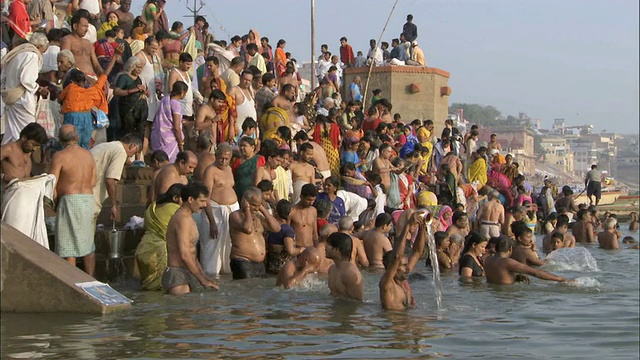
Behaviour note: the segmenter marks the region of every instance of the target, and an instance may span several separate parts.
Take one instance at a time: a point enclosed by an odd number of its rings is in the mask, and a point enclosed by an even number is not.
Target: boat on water
[[[615,203],[620,197],[625,197],[629,193],[618,190],[613,190],[609,191],[603,190],[601,194],[601,198],[599,204],[600,205],[610,205]],[[576,198],[575,201],[576,204],[584,203],[589,204],[589,199],[585,191]]]

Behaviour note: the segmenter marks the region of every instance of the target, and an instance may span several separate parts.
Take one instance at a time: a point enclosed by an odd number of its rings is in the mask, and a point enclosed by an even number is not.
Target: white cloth
[[[343,190],[337,190],[337,196],[341,198],[345,202],[345,207],[346,215],[351,217],[356,222],[359,218],[360,214],[366,210],[368,203],[367,199],[355,193]]]
[[[58,71],[57,56],[60,51],[60,47],[56,45],[49,45],[47,49],[43,55],[43,66],[39,73],[44,73],[52,71]]]
[[[33,52],[26,52],[15,55],[17,56],[5,64],[0,75],[0,81],[2,85],[2,90],[11,89],[22,86],[26,89],[21,98],[11,105],[4,103],[5,134],[2,143],[2,145],[18,140],[20,131],[30,123],[35,122],[37,101],[36,98],[36,92],[39,87],[36,82],[41,66],[39,56]]]
[[[79,5],[79,8],[87,10],[89,13],[95,15],[100,13],[100,0],[82,0]]]
[[[8,224],[49,250],[49,246],[44,211],[44,197],[53,198],[53,193],[56,182],[56,176],[49,174],[44,174],[30,178],[21,180],[15,179],[8,184],[4,191],[2,199],[2,222]]]
[[[121,177],[127,158],[127,155],[123,145],[120,141],[113,141],[95,145],[90,151],[94,159],[96,166],[96,184],[93,189],[93,193],[96,204],[95,214],[99,214],[102,208],[102,203],[107,199],[108,195],[105,181],[109,178],[119,181]]]
[[[298,203],[300,200],[301,190],[304,185],[308,183],[308,182],[301,180],[297,180],[293,182],[293,194],[291,203],[294,205]]]
[[[142,70],[140,74],[141,79],[143,83],[147,88],[149,92],[149,96],[147,97],[148,111],[148,117],[146,121],[153,122],[158,109],[158,98],[156,93],[156,89],[155,74],[153,63],[149,62],[145,53],[144,55],[144,65]],[[159,59],[156,59],[157,55],[153,55],[155,61],[157,60],[159,64]]]
[[[369,49],[369,51],[367,57],[367,65],[371,65],[370,64],[372,60],[374,62],[374,66],[382,66],[383,62],[383,54],[380,48],[376,47],[375,49]]]
[[[177,69],[173,69],[176,71],[180,78],[188,87],[187,91],[183,99],[179,101],[181,105],[182,109],[182,116],[193,116],[193,101],[194,97],[191,79],[187,75],[187,79],[183,76],[182,72]],[[168,88],[166,92],[171,92]]]
[[[240,89],[244,100],[241,104],[236,105],[237,114],[236,129],[238,134],[242,133],[242,126],[247,117],[250,117],[258,122],[256,109],[255,104],[255,99],[252,91],[250,88],[251,98],[247,97],[242,89]]]
[[[321,80],[326,76],[328,72],[330,67],[333,65],[331,61],[327,61],[323,59],[321,59],[320,61],[319,59],[316,69],[316,77]]]
[[[211,239],[209,235],[209,222],[205,212],[201,212],[201,220],[199,224],[199,239],[201,247],[200,258],[201,265],[206,275],[210,277],[217,277],[221,273],[231,273],[230,260],[231,244],[229,222],[229,216],[234,211],[239,210],[239,206],[238,201],[230,205],[222,205],[210,200],[210,205],[214,219],[218,227],[218,239]]]
[[[384,207],[387,201],[387,195],[384,193],[380,184],[379,184],[375,186],[376,192],[377,190],[377,195],[375,199],[376,205],[376,216],[380,214],[385,212]]]
[[[96,43],[97,41],[97,31],[94,25],[90,23],[89,22],[88,30],[83,39],[85,39],[91,42],[92,45]]]

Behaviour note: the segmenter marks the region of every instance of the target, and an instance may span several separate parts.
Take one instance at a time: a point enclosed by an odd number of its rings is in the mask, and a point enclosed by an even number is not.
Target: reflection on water
[[[373,358],[488,357],[541,357],[638,358],[639,319],[638,250],[603,251],[590,244],[584,248],[597,260],[598,272],[568,267],[550,269],[568,277],[580,279],[574,285],[560,284],[533,279],[531,285],[495,286],[480,282],[459,282],[456,271],[442,273],[443,307],[438,311],[430,271],[420,263],[415,271],[428,276],[412,280],[417,307],[407,312],[385,312],[380,307],[378,289],[379,273],[363,272],[365,283],[365,303],[358,303],[330,298],[324,277],[311,277],[299,289],[285,290],[273,287],[275,279],[254,279],[238,282],[223,277],[220,291],[196,293],[181,297],[172,297],[159,293],[139,292],[133,281],[114,284],[116,288],[135,301],[132,310],[104,316],[48,314],[34,315],[2,314],[2,358],[93,359],[188,358],[198,359],[223,358]]]

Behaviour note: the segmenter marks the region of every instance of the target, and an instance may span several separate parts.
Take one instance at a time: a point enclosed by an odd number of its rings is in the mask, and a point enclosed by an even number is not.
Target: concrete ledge
[[[119,310],[130,308],[130,304],[109,306],[104,305],[75,285],[77,283],[95,281],[95,279],[68,263],[54,253],[46,249],[8,225],[2,224],[1,228],[2,232],[0,237],[2,254],[0,292],[2,312],[63,312],[104,314]]]
[[[437,74],[445,77],[450,79],[450,73],[444,70],[438,68],[417,66],[402,66],[386,65],[384,66],[374,66],[372,69],[372,73],[381,73],[385,72],[394,73],[404,73],[427,74]],[[348,68],[344,69],[344,74],[367,74],[369,70],[369,67],[358,67],[356,68]]]

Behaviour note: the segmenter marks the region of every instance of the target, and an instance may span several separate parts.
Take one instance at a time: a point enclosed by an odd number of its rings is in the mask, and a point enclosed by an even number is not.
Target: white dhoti
[[[42,66],[42,56],[38,53],[27,51],[19,52],[12,58],[8,53],[3,59],[5,62],[0,76],[1,88],[3,92],[4,114],[3,112],[4,124],[4,136],[2,145],[18,140],[20,137],[20,133],[24,127],[30,123],[35,122],[36,118],[36,108],[37,104],[36,93],[39,87],[36,82],[39,70]]]
[[[319,172],[323,177],[323,179],[326,179],[331,176],[331,171],[329,168],[328,170],[320,171]]]
[[[298,180],[297,180],[293,182],[293,192],[292,203],[293,205],[297,204],[300,200],[300,196],[302,187],[309,182]]]
[[[210,200],[210,206],[218,228],[218,235],[217,239],[211,239],[209,233],[210,224],[207,218],[206,213],[202,212],[202,218],[199,225],[200,257],[200,261],[205,274],[210,277],[216,277],[221,273],[230,273],[230,259],[231,243],[229,227],[229,215],[234,211],[239,210],[239,204],[236,202],[230,205],[222,205]]]
[[[53,198],[53,192],[55,187],[56,179],[55,175],[45,174],[22,180],[13,180],[8,184],[4,190],[2,200],[2,222],[13,227],[49,250],[49,246],[44,211],[44,197]]]

